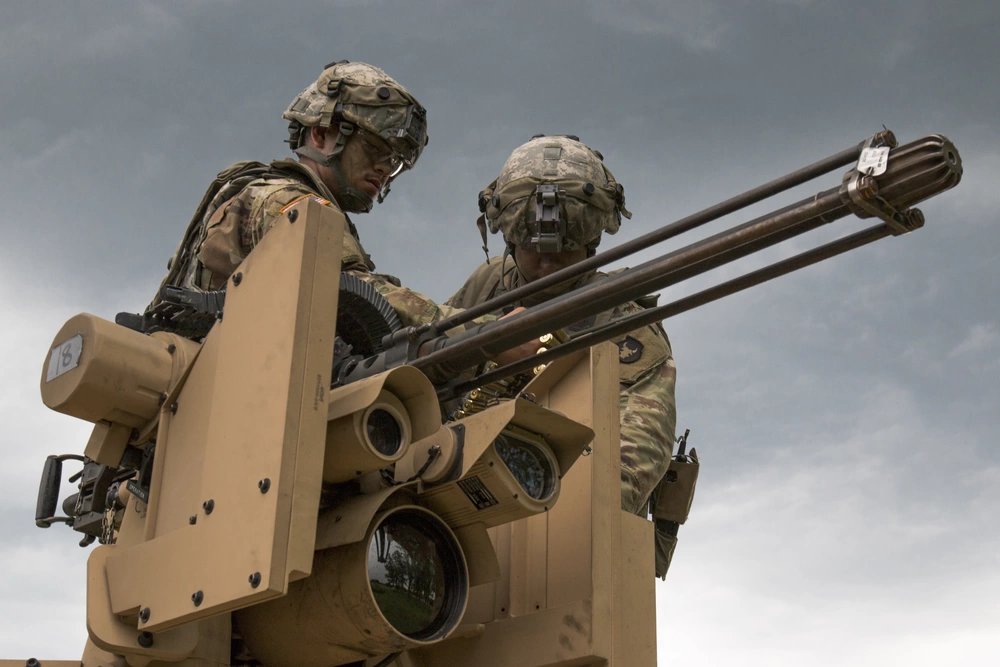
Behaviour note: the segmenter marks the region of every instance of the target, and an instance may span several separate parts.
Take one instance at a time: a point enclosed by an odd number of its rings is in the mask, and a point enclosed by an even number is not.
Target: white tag
[[[77,367],[79,363],[82,353],[83,339],[82,335],[78,334],[52,349],[48,362],[46,377],[46,383]]]
[[[858,171],[864,174],[875,176],[883,174],[886,171],[890,147],[870,147],[862,150],[857,167]]]

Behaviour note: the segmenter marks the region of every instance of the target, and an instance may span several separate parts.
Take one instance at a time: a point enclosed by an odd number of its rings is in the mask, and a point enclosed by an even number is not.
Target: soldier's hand
[[[534,356],[538,351],[541,345],[538,339],[531,339],[531,340],[509,349],[494,356],[492,360],[501,366],[529,357]],[[513,316],[525,310],[525,307],[517,307],[509,313],[500,318],[501,319]]]

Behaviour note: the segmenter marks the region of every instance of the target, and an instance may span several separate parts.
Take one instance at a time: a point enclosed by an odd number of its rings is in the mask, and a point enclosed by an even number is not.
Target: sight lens
[[[412,639],[425,641],[442,637],[456,625],[464,608],[467,590],[464,560],[454,539],[441,520],[427,512],[410,509],[389,514],[374,531],[369,543],[367,564],[371,589],[379,610],[396,631]]]
[[[540,448],[533,444],[501,434],[493,443],[499,456],[519,484],[532,499],[542,500],[552,495],[555,486],[556,472],[552,461]]]
[[[403,430],[401,425],[394,415],[386,410],[375,407],[367,416],[366,430],[368,439],[374,448],[381,454],[388,457],[394,456],[403,444]]]

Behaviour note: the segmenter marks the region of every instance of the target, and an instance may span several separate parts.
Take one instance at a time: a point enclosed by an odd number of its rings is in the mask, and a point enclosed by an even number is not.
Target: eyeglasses
[[[405,168],[406,162],[402,156],[394,150],[380,137],[360,128],[356,128],[355,133],[362,142],[362,148],[367,156],[371,159],[373,164],[383,164],[387,165],[390,177],[395,177]]]

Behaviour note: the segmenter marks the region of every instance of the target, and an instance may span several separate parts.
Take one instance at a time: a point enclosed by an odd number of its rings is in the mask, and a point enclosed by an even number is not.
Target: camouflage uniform
[[[181,254],[191,258],[184,267],[179,267],[179,286],[196,290],[218,290],[224,287],[228,278],[287,208],[305,197],[311,197],[323,204],[339,209],[333,195],[312,170],[295,160],[280,160],[272,162],[267,173],[242,186],[230,182],[223,186],[222,194],[235,190],[235,194],[212,205],[205,214],[189,251]],[[399,285],[397,280],[390,276],[374,273],[375,265],[360,243],[356,227],[349,219],[341,261],[341,270],[355,274],[375,287],[389,301],[405,325],[426,323],[454,313],[454,309],[438,305],[421,294]],[[220,174],[223,179],[231,167]]]
[[[603,233],[613,234],[619,229],[622,217],[631,217],[624,204],[624,190],[603,162],[603,155],[571,136],[538,136],[513,151],[496,179],[479,193],[479,206],[484,215],[477,221],[486,247],[486,230],[502,233],[509,252],[480,266],[447,304],[467,308],[527,282],[509,254],[520,248],[535,253],[573,252],[586,248],[588,256],[594,253]],[[648,497],[668,468],[672,454],[676,416],[674,396],[675,370],[669,342],[662,327],[647,325],[615,340],[620,352],[621,472],[623,509],[646,517]],[[571,336],[642,310],[631,301],[607,312],[597,314],[566,329]],[[577,279],[574,284],[551,287],[528,298],[526,306],[603,278],[603,274],[592,272]]]
[[[350,186],[349,179],[341,178],[342,187],[335,195],[314,170],[295,160],[277,160],[269,165],[253,162],[238,162],[220,173],[199,206],[162,283],[197,291],[224,289],[227,279],[288,207],[307,196],[323,204],[347,211],[366,212],[373,206],[372,197]],[[289,121],[289,144],[298,155],[329,167],[339,178],[344,176],[338,159],[350,135],[366,132],[385,145],[391,170],[378,197],[380,202],[388,193],[388,186],[394,177],[414,164],[426,143],[425,111],[407,90],[381,70],[368,64],[343,61],[328,65],[317,80],[298,95],[282,116]],[[406,325],[430,322],[453,312],[402,286],[393,277],[374,273],[375,266],[362,247],[355,227],[349,218],[341,265],[342,271],[354,273],[384,295]],[[305,135],[311,126],[320,126],[336,132],[336,147],[327,155],[305,142]]]
[[[620,414],[622,509],[645,517],[648,497],[668,468],[673,446],[676,417],[674,396],[675,368],[668,337],[659,326],[646,326],[612,340],[619,348],[620,387],[619,404]],[[519,286],[521,279],[512,259],[507,257],[494,258],[478,267],[459,291],[445,303],[455,307],[468,308]],[[573,338],[596,327],[641,311],[642,307],[631,301],[611,310],[593,316],[564,329]],[[604,274],[592,273],[571,287],[577,287],[602,279]]]

